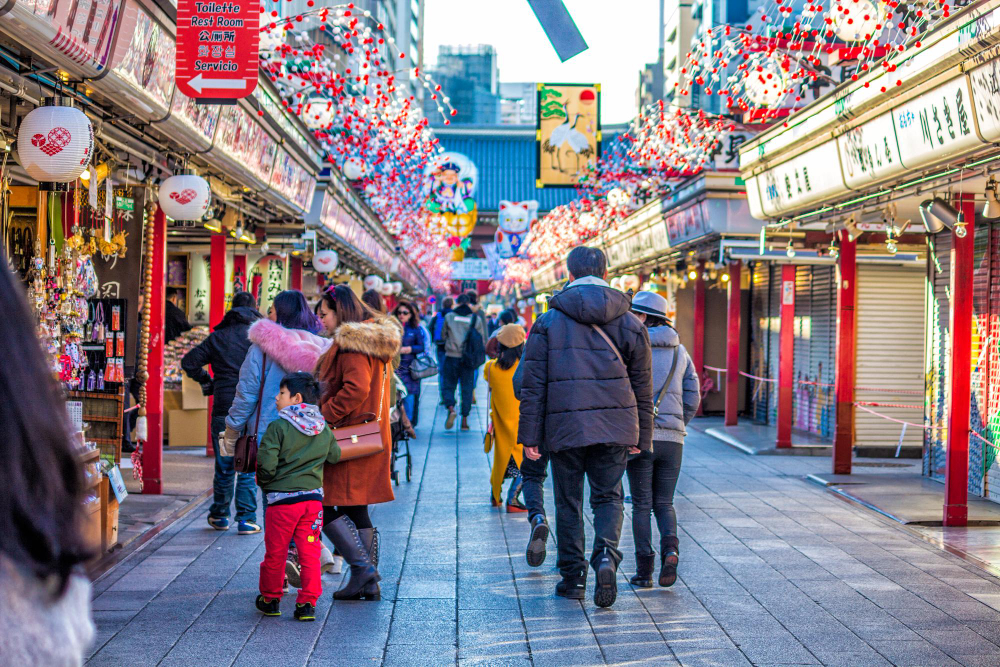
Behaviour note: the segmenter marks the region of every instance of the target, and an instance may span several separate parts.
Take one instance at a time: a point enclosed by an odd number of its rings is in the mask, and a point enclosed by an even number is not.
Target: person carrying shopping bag
[[[486,435],[487,452],[492,444],[493,456],[491,483],[491,503],[493,507],[499,507],[504,478],[512,477],[512,481],[507,495],[506,509],[509,514],[527,512],[527,508],[517,498],[522,486],[520,470],[523,456],[523,447],[517,440],[517,431],[520,413],[520,403],[514,395],[513,377],[519,363],[526,337],[524,329],[516,324],[507,324],[497,331],[498,353],[497,358],[487,361],[484,367],[484,376],[489,387],[490,401],[491,433]]]
[[[679,555],[677,522],[673,499],[681,465],[682,451],[687,425],[697,412],[700,401],[699,379],[693,362],[667,318],[667,300],[658,294],[645,291],[635,294],[630,310],[647,326],[652,353],[653,398],[654,404],[653,449],[628,460],[627,472],[632,498],[632,531],[636,551],[637,573],[630,581],[633,585],[646,588],[652,587],[656,555],[652,542],[651,512],[655,515],[660,537],[661,568],[658,583],[667,588],[675,583]]]

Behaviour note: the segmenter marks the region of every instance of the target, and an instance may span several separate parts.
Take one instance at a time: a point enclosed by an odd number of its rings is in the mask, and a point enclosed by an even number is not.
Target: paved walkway
[[[523,555],[528,526],[523,516],[502,514],[488,505],[488,464],[482,449],[483,410],[475,411],[476,428],[470,433],[443,432],[443,410],[435,410],[437,385],[426,385],[412,483],[400,482],[395,502],[378,507],[373,516],[382,533],[382,603],[332,603],[330,596],[340,577],[326,577],[316,624],[291,620],[291,600],[285,600],[283,618],[262,618],[253,608],[263,538],[216,532],[205,524],[205,506],[174,525],[96,584],[93,609],[100,633],[90,662],[94,665],[441,665],[452,664],[523,665],[672,664],[997,665],[1000,661],[1000,582],[868,511],[854,507],[801,478],[816,465],[798,457],[749,457],[697,431],[688,439],[677,505],[682,527],[680,579],[672,589],[632,590],[625,582],[635,569],[627,513],[622,544],[626,557],[619,578],[619,600],[611,610],[598,610],[589,597],[582,602],[554,598],[554,553],[538,570],[527,567]]]

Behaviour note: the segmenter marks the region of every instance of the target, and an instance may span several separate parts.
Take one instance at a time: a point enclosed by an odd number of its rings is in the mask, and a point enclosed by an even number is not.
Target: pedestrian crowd
[[[601,250],[578,246],[566,257],[571,282],[548,301],[548,309],[529,328],[513,309],[486,314],[474,291],[443,299],[436,313],[424,320],[415,304],[400,300],[389,314],[380,294],[370,291],[360,297],[344,283],[324,289],[314,309],[299,290],[280,292],[263,315],[251,293],[236,293],[230,309],[210,335],[183,358],[182,369],[214,398],[211,421],[215,460],[213,499],[206,518],[213,530],[229,530],[230,514],[240,536],[264,532],[265,547],[255,605],[265,616],[281,615],[280,601],[290,587],[298,589],[294,617],[313,621],[323,573],[348,565],[350,576],[332,596],[337,600],[380,600],[379,536],[369,506],[392,501],[393,433],[410,433],[418,423],[422,380],[439,373],[440,404],[446,409],[445,428],[467,430],[480,372],[486,383],[489,418],[483,448],[494,457],[489,483],[491,506],[525,514],[531,529],[525,557],[532,568],[543,564],[551,530],[544,505],[543,485],[551,469],[554,494],[557,565],[561,577],[554,594],[573,599],[585,598],[589,570],[594,572],[593,600],[601,608],[614,604],[624,506],[623,477],[629,481],[636,568],[631,584],[652,588],[657,561],[651,517],[655,517],[659,535],[659,586],[675,583],[680,555],[673,498],[680,469],[686,426],[699,407],[698,375],[668,316],[668,302],[656,292],[623,293],[608,286],[606,258]],[[55,663],[82,650],[94,635],[87,610],[89,589],[78,567],[90,557],[79,530],[82,487],[55,386],[50,380],[22,291],[3,267],[0,283],[0,334],[14,352],[0,369],[0,449],[7,464],[0,471],[0,623],[30,629],[0,636],[0,652],[13,658],[47,650]],[[587,554],[583,513],[584,481],[589,485],[595,540]],[[258,522],[258,486],[264,525]]]

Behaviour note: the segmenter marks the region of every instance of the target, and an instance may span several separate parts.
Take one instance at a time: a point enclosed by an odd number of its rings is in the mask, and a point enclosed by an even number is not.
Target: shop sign
[[[827,198],[846,189],[841,176],[836,143],[831,141],[819,145],[788,161],[763,172],[760,176],[761,198],[764,213],[768,216],[775,216]]]
[[[892,114],[887,112],[837,137],[844,180],[848,187],[857,189],[870,186],[872,182],[896,175],[905,171],[899,154]]]
[[[178,89],[192,99],[230,100],[240,99],[252,93],[257,86],[259,63],[258,57],[260,5],[242,0],[177,0],[177,28],[176,81]]]
[[[739,148],[754,137],[754,133],[742,132],[732,132],[724,135],[710,156],[714,170],[739,170]]]
[[[173,36],[140,7],[129,8],[136,13],[135,28],[130,42],[122,57],[120,64],[114,68],[115,74],[148,100],[155,103],[165,115],[170,106],[170,100],[174,87],[175,64],[174,59],[176,47]],[[151,109],[144,109],[148,114]]]
[[[904,166],[909,169],[920,168],[983,144],[974,131],[974,122],[971,114],[972,104],[967,79],[963,76],[942,85],[899,106],[892,111],[900,155]]]
[[[488,260],[476,258],[472,258],[461,261],[452,262],[452,269],[451,280],[490,280],[491,274]]]
[[[302,167],[288,151],[278,147],[278,153],[271,176],[270,187],[303,212],[307,211],[312,198],[316,182],[315,178]]]
[[[599,124],[601,84],[550,84],[538,83],[537,89],[536,162],[536,184],[537,188],[550,187],[576,187],[578,183],[578,174],[596,166],[600,157],[601,135]]]
[[[1000,142],[1000,59],[995,59],[980,67],[971,70],[968,74],[974,105],[977,128],[982,140],[988,142]]]
[[[121,196],[115,195],[115,208],[119,210],[133,212],[134,210],[134,198]]]
[[[270,177],[278,149],[278,145],[274,138],[241,107],[237,105],[223,107],[214,144],[225,152],[237,163],[258,178],[263,185],[270,183]]]
[[[709,233],[711,229],[708,219],[708,201],[702,201],[683,210],[673,213],[666,218],[666,226],[670,246],[674,246],[694,239]]]
[[[218,124],[221,106],[217,105],[201,104],[184,95],[179,89],[175,91],[172,106],[172,117],[181,119],[186,125],[207,142],[208,147],[212,144]]]

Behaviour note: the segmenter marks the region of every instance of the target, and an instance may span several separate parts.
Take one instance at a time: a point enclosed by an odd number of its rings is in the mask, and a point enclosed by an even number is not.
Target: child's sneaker
[[[315,608],[313,604],[309,603],[298,603],[295,605],[294,618],[300,621],[315,621]]]
[[[229,519],[225,517],[214,517],[210,515],[207,519],[210,526],[219,531],[224,531],[228,530],[229,526]]]
[[[262,595],[258,595],[256,602],[256,608],[266,616],[281,616],[280,605],[280,598],[268,599]],[[296,614],[298,614],[298,610],[296,610]]]
[[[253,521],[240,521],[238,524],[238,535],[246,535],[255,534],[261,532],[261,527]]]
[[[292,587],[299,589],[302,587],[301,580],[301,575],[300,566],[290,553],[288,559],[286,560],[285,569],[286,582]]]

